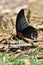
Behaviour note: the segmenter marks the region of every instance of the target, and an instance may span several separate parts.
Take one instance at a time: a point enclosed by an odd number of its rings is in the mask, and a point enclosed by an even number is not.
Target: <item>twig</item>
[[[9,46],[9,50],[11,48],[16,48],[27,47],[37,47],[39,45],[32,44],[28,43],[30,44],[26,43],[22,44],[21,43],[19,44],[12,44]]]

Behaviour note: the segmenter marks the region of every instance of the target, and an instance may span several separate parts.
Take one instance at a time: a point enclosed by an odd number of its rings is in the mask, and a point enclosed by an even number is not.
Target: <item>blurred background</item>
[[[16,19],[18,12],[22,9],[24,9],[25,12],[26,20],[29,22],[27,23],[33,26],[38,29],[38,39],[43,39],[43,30],[42,32],[43,26],[43,0],[0,0],[0,21],[3,21],[1,22],[0,23],[0,29],[2,29],[6,31],[9,31],[13,36],[15,34],[16,36]],[[30,9],[30,13],[29,11]],[[9,23],[8,24],[8,22],[9,22]],[[0,33],[1,33],[1,32],[0,31]],[[40,33],[39,34],[39,32],[40,32]]]

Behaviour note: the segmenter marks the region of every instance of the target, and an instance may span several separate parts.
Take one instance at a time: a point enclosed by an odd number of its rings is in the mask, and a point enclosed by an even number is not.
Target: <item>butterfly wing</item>
[[[33,27],[27,24],[24,13],[24,12],[23,8],[18,14],[17,16],[16,25],[17,36],[22,38],[26,37],[24,38],[30,38],[31,40],[31,35],[33,35],[33,38],[37,38],[37,30]]]
[[[25,19],[24,10],[23,9],[18,13],[16,21],[16,30],[19,32],[23,31],[28,25]]]

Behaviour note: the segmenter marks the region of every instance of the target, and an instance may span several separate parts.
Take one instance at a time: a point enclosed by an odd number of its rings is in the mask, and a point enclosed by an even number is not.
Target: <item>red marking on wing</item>
[[[22,36],[24,35],[20,32],[18,32],[18,36]]]

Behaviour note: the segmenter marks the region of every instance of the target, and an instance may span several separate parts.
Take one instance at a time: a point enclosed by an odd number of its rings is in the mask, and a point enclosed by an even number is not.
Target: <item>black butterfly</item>
[[[20,39],[27,38],[32,39],[37,38],[38,34],[36,28],[35,28],[32,26],[27,24],[24,13],[24,10],[22,8],[21,11],[18,13],[16,21],[16,25],[17,37],[22,38]]]

